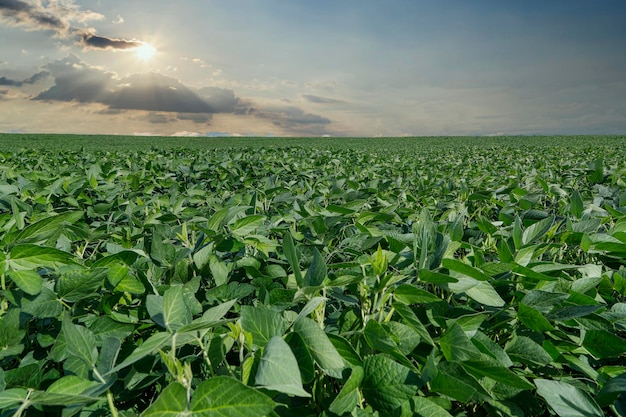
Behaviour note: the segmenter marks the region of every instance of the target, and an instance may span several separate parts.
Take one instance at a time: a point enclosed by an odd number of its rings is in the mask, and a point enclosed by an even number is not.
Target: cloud
[[[119,50],[124,50],[137,48],[142,46],[145,43],[134,40],[116,39],[103,36],[98,36],[89,32],[79,32],[81,39],[81,43],[85,48],[92,49]]]
[[[307,94],[303,94],[302,97],[304,98],[308,101],[313,103],[324,104],[336,104],[343,103],[343,101],[331,98]]]
[[[323,116],[307,113],[303,110],[294,106],[287,106],[283,107],[269,107],[256,113],[257,117],[270,119],[275,126],[279,126],[289,128],[314,125],[321,126],[330,124],[331,120]]]
[[[5,77],[0,77],[0,85],[9,86],[13,86],[20,87],[25,84],[34,84],[43,79],[49,76],[49,72],[45,71],[40,72],[35,74],[27,79],[21,81],[13,80],[9,79]]]
[[[105,17],[101,14],[88,10],[82,10],[71,1],[65,1],[61,4],[56,1],[48,1],[45,6],[40,2],[36,1],[14,0],[0,0],[0,17],[6,22],[11,25],[24,27],[27,31],[51,30],[56,32],[60,35],[65,35],[71,29],[71,22],[76,21],[82,23],[92,20],[99,20]]]
[[[147,121],[152,124],[164,124],[172,122],[174,122],[176,119],[165,113],[160,113],[150,112],[147,117]]]
[[[180,113],[176,116],[178,120],[188,121],[192,121],[194,123],[203,123],[210,124],[212,118],[212,114],[202,113]]]
[[[157,112],[173,112],[183,114],[182,119],[192,120],[190,114],[235,113],[250,112],[249,107],[230,90],[213,87],[208,87],[197,92],[186,86],[177,79],[156,73],[136,74],[120,79],[114,74],[88,64],[72,54],[65,58],[46,65],[44,69],[54,80],[54,85],[36,96],[36,100],[89,102],[107,105],[110,109],[123,110],[143,110]],[[192,119],[198,123],[210,120],[209,116],[197,116]]]

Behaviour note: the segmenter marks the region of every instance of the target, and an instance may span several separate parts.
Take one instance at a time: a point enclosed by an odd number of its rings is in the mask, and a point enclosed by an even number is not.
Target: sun
[[[142,60],[144,61],[148,61],[149,60],[156,54],[157,50],[156,48],[149,44],[144,42],[138,47],[134,49],[137,57]]]

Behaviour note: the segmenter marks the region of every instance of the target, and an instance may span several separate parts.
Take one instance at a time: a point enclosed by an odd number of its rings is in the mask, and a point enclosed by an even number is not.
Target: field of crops
[[[421,138],[397,140],[333,139],[213,139],[101,141],[83,138],[0,136],[0,415],[5,416],[192,416],[196,417],[333,416],[626,416],[626,247],[626,137],[498,138]]]

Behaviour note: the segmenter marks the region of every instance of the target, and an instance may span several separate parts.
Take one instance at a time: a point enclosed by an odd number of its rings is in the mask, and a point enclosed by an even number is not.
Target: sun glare
[[[149,60],[154,56],[157,51],[153,46],[147,43],[142,43],[142,45],[136,48],[135,51],[138,58],[145,61]]]

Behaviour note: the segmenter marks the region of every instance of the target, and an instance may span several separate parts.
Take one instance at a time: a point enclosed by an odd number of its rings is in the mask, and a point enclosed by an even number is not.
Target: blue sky
[[[38,132],[185,135],[210,135],[220,131],[235,135],[320,136],[480,135],[517,134],[624,134],[626,130],[626,1],[493,1],[345,0],[341,1],[265,0],[198,1],[46,0],[0,0],[0,132]]]

